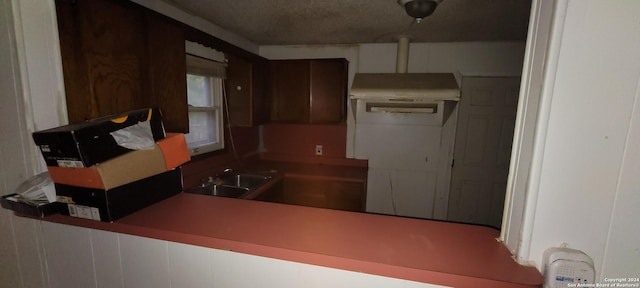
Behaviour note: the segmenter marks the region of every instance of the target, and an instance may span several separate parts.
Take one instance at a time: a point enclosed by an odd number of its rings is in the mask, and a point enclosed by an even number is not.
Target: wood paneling
[[[145,19],[143,11],[139,9],[133,9],[121,1],[72,1],[58,0],[57,6],[62,56],[69,122],[73,123],[115,113],[151,106],[152,102],[149,93],[142,84],[148,81],[145,33]]]
[[[270,117],[270,103],[268,93],[268,86],[269,68],[268,61],[262,59],[253,60],[252,67],[252,107],[252,126],[254,126],[268,122]]]
[[[249,81],[245,91],[251,91],[251,99],[243,99],[238,106],[241,112],[238,119],[232,119],[233,126],[254,126],[266,122],[269,117],[269,102],[266,95],[268,67],[265,59],[206,33],[129,1],[89,0],[55,0],[67,102],[68,118],[71,123],[145,107],[155,106],[162,109],[166,130],[170,132],[188,132],[188,117],[186,87],[186,70],[184,41],[189,40],[249,61],[249,67],[241,65],[243,81]]]
[[[166,130],[172,132],[188,132],[188,118],[186,100],[186,66],[184,56],[184,34],[181,26],[173,20],[127,1],[85,0],[57,0],[56,4],[69,123],[75,123],[98,117],[145,107],[159,107],[163,113]]]

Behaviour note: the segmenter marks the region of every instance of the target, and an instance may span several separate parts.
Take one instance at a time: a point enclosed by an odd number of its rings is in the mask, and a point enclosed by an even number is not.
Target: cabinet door
[[[264,123],[268,118],[268,102],[265,95],[266,89],[265,90],[267,68],[265,63],[258,60],[251,61],[232,55],[228,55],[229,63],[227,70],[227,79],[226,83],[227,101],[229,110],[230,122],[231,126],[249,127],[258,125]]]
[[[175,132],[188,133],[188,120],[186,72],[185,43],[184,33],[181,27],[170,19],[151,11],[147,11],[147,24],[149,68],[150,80],[149,84],[155,106],[159,108],[162,112],[165,129],[170,132]]]
[[[157,107],[162,110],[167,131],[176,132],[187,132],[188,124],[186,93],[186,66],[184,58],[184,34],[179,23],[128,1],[88,0],[56,0],[56,6],[69,122],[73,123],[116,113],[147,107]]]
[[[266,191],[262,193],[252,200],[270,202],[283,203],[283,185],[281,180],[280,183],[277,184],[273,186]]]
[[[285,177],[283,187],[283,203],[306,206],[333,209],[353,211],[364,211],[365,197],[365,192],[364,183],[316,179]]]
[[[311,60],[281,60],[271,61],[271,68],[270,72],[272,105],[271,110],[271,121],[280,122],[323,124],[339,123],[345,120],[347,89],[347,61],[343,59],[315,59]]]
[[[278,61],[272,61],[270,66],[271,92],[271,120],[277,122],[308,123],[310,86],[309,73],[309,60],[280,60]]]
[[[289,204],[323,208],[328,208],[329,204],[328,194],[325,192],[328,190],[328,186],[326,182],[319,180],[301,178],[285,177],[283,185],[283,203]]]
[[[233,126],[252,126],[252,64],[248,61],[242,58],[231,55],[228,55],[227,82],[226,80],[227,101],[230,123]]]
[[[310,63],[310,83],[311,87],[310,104],[310,123],[337,123],[342,122],[345,118],[347,90],[347,71],[346,60],[342,59],[325,59],[321,60],[312,60]]]
[[[142,9],[133,9],[129,3],[118,1],[82,1],[60,0],[56,2],[58,17],[64,79],[66,92],[69,123],[79,122],[97,117],[150,106],[153,104],[149,93],[142,84],[148,81],[145,33],[145,18]]]
[[[330,181],[328,189],[329,197],[331,205],[329,208],[342,210],[362,212],[365,211],[365,190],[364,183],[340,181]]]

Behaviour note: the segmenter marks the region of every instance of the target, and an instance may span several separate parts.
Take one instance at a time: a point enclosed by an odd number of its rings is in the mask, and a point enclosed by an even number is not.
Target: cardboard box
[[[9,209],[21,214],[29,215],[33,216],[42,217],[52,214],[56,214],[60,212],[61,208],[63,208],[61,204],[57,202],[36,205],[36,204],[27,203],[21,200],[21,196],[15,193],[9,195],[1,196],[0,203],[3,208]]]
[[[190,151],[187,144],[184,134],[178,133],[168,133],[166,138],[161,141],[157,143],[159,147],[162,151],[165,158],[165,164],[168,170],[172,169],[181,165],[191,160]]]
[[[172,196],[178,194],[182,191],[182,180],[180,167],[169,171],[108,190],[81,187],[59,184],[55,184],[57,197],[57,201],[66,205],[66,209],[62,209],[61,213],[70,216],[108,222],[114,221],[136,211]]]
[[[40,149],[47,166],[74,167],[78,168],[91,166],[105,161],[126,153],[132,151],[119,145],[110,133],[139,123],[149,121],[154,140],[157,141],[165,137],[160,109],[150,108],[136,110],[125,113],[99,118],[80,123],[71,124],[33,133],[33,139]]]
[[[185,163],[190,160],[190,154],[183,134],[175,133],[169,133],[167,137],[157,142],[153,150],[139,150],[130,152],[96,165],[86,168],[71,168],[51,166],[47,167],[52,180],[55,183],[88,188],[108,190],[171,170]]]

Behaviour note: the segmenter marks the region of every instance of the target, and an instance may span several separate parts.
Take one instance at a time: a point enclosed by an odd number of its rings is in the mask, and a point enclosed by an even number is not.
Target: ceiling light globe
[[[424,18],[432,14],[435,10],[438,4],[442,2],[442,0],[398,0],[398,4],[404,7],[407,14],[412,17],[417,19],[419,21]]]

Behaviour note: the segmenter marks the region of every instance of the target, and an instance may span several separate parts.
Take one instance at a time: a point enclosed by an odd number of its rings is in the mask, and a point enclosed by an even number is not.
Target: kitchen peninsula
[[[407,280],[454,287],[541,287],[542,277],[534,267],[523,267],[514,262],[504,245],[495,240],[499,232],[491,228],[462,224],[324,209],[182,193],[111,223],[88,220],[59,215],[47,216],[43,221],[151,238],[232,252]],[[249,274],[256,271],[242,271]],[[415,287],[435,287],[427,285]]]

